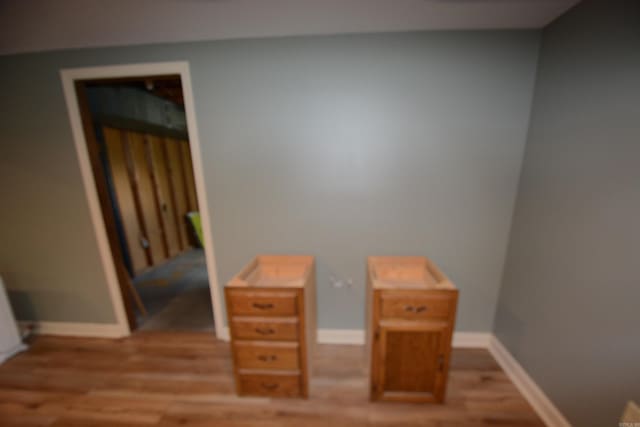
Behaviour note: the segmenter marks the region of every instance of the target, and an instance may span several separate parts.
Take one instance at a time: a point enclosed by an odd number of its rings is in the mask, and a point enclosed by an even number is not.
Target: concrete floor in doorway
[[[148,312],[147,316],[138,315],[138,330],[153,331],[167,330],[172,331],[186,330],[191,331],[214,331],[214,324],[204,249],[192,249],[178,255],[162,264],[147,271],[134,278],[134,283]]]

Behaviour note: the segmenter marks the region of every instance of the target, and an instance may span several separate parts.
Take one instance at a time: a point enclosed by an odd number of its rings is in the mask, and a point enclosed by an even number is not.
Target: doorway
[[[133,330],[215,331],[220,338],[222,329],[215,264],[194,108],[187,63],[163,63],[67,70],[62,71],[63,85],[86,190],[116,316],[125,336]]]

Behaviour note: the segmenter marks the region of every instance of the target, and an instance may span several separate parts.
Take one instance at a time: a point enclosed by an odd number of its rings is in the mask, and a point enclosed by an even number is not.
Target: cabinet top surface
[[[426,257],[395,257],[391,256],[381,257],[368,257],[368,271],[371,282],[371,286],[375,289],[439,290],[455,290],[456,288],[452,282],[445,276],[435,264]]]
[[[313,270],[314,260],[313,256],[281,255],[260,255],[255,258],[248,264],[235,276],[228,282],[227,286],[237,288],[269,288],[274,287],[283,288],[303,288],[308,282],[309,277]]]

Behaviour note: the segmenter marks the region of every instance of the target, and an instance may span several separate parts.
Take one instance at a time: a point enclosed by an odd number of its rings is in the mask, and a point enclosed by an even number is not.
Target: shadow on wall
[[[16,320],[38,319],[37,311],[32,302],[31,297],[32,292],[21,290],[13,290],[7,289],[7,294],[13,310]]]
[[[525,322],[512,311],[506,308],[502,305],[497,305],[496,312],[495,323],[499,323],[501,325],[506,325],[502,328],[508,330],[505,332],[503,329],[502,333],[507,333],[510,337],[515,337],[510,342],[511,345],[509,350],[517,359],[521,345],[522,337],[524,336]],[[500,333],[495,332],[497,337],[500,339]]]

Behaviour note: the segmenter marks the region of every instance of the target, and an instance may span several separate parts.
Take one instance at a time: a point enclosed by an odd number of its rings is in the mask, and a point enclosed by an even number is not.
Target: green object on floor
[[[203,234],[200,213],[197,211],[191,211],[186,214],[188,220],[192,227],[194,234],[198,241],[200,247],[204,248]]]

